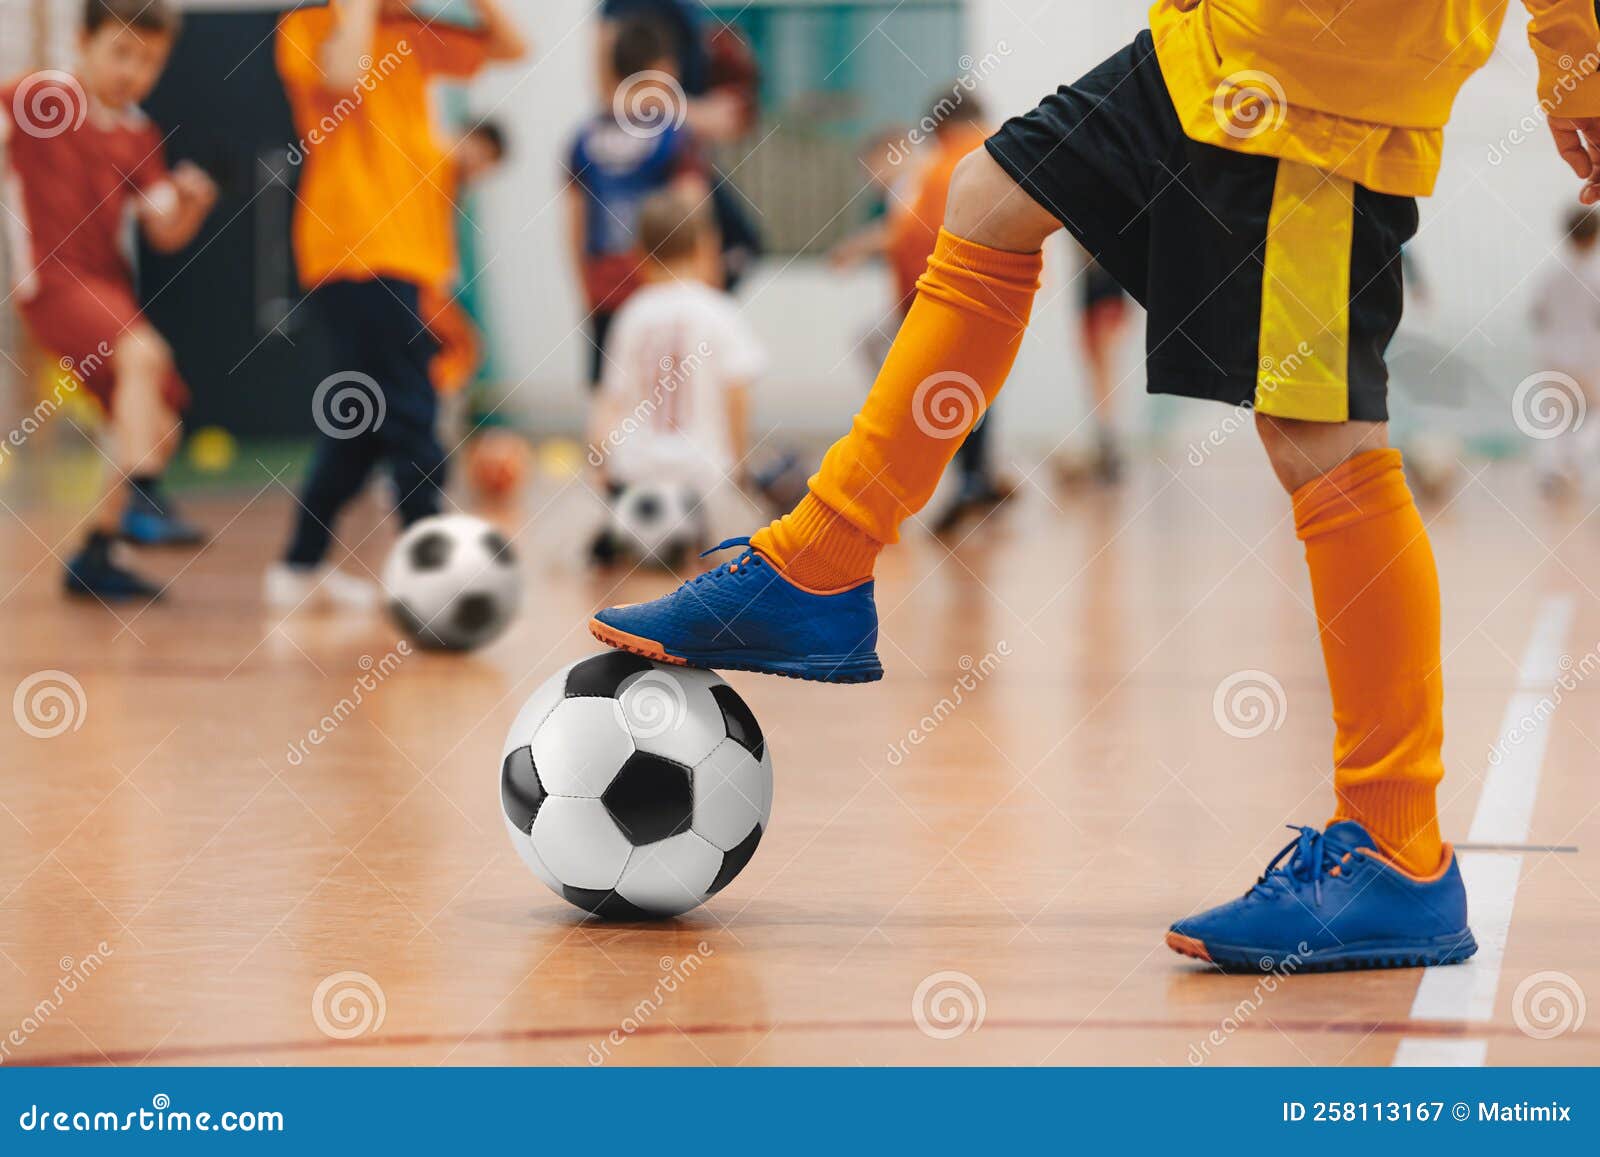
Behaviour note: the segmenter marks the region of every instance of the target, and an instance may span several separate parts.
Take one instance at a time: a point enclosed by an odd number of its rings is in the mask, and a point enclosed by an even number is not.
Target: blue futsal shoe
[[[658,661],[698,667],[758,672],[824,682],[851,683],[881,680],[882,666],[876,651],[877,619],[871,579],[836,592],[815,592],[792,583],[764,556],[750,547],[748,537],[722,542],[705,555],[737,545],[746,549],[736,558],[685,583],[670,594],[651,602],[606,608],[590,619],[590,632],[603,643]]]
[[[119,531],[124,541],[143,547],[187,547],[203,545],[207,539],[205,533],[182,517],[168,498],[157,487],[136,485],[120,520]]]
[[[1315,971],[1444,965],[1464,961],[1478,949],[1468,925],[1466,896],[1455,852],[1446,844],[1442,868],[1426,880],[1408,875],[1384,858],[1362,825],[1345,819],[1324,831],[1308,826],[1275,857],[1262,877],[1243,897],[1174,924],[1166,936],[1167,945],[1181,954],[1213,963],[1225,971]]]
[[[161,598],[161,588],[122,565],[112,556],[110,542],[98,537],[89,543],[66,563],[63,585],[69,595],[94,598],[103,602],[123,601],[136,599],[153,600]]]

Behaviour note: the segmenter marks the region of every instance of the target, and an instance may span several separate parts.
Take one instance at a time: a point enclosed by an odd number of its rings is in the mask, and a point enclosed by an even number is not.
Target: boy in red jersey
[[[143,545],[194,545],[202,534],[175,514],[158,481],[180,437],[179,413],[188,396],[168,346],[138,308],[130,263],[121,245],[123,224],[131,212],[153,248],[174,252],[194,238],[216,198],[216,186],[197,166],[183,162],[169,171],[163,158],[161,134],[137,107],[158,80],[179,30],[179,14],[168,0],[87,0],[79,40],[80,58],[77,72],[40,71],[0,87],[0,140],[6,151],[5,179],[14,263],[10,297],[35,340],[66,360],[108,414],[112,470],[83,548],[66,563],[66,591],[104,600],[156,596],[159,590],[112,558],[111,545],[119,536]]]

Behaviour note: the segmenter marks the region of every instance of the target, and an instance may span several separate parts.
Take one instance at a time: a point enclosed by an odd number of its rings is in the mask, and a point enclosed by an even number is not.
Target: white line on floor
[[[1548,725],[1556,707],[1554,689],[1562,670],[1562,652],[1575,612],[1575,600],[1569,595],[1547,597],[1541,604],[1520,665],[1517,689],[1507,704],[1468,837],[1474,843],[1516,845],[1527,841],[1548,739]],[[1410,1014],[1413,1020],[1488,1021],[1492,1018],[1520,875],[1521,854],[1474,850],[1460,854],[1460,864],[1468,895],[1470,924],[1479,944],[1479,952],[1466,964],[1425,969]],[[1403,1038],[1397,1049],[1393,1064],[1482,1065],[1488,1042],[1478,1039]]]
[[[1480,1039],[1405,1038],[1399,1044],[1393,1062],[1393,1067],[1481,1067],[1485,1059],[1487,1042]]]

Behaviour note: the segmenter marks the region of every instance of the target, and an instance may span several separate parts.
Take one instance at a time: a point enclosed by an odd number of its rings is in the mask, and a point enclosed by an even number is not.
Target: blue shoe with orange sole
[[[1444,965],[1464,961],[1478,949],[1468,925],[1466,896],[1455,852],[1446,844],[1441,868],[1426,880],[1409,875],[1384,858],[1362,825],[1345,819],[1324,830],[1306,827],[1274,858],[1261,878],[1243,897],[1173,924],[1166,938],[1167,945],[1183,955],[1209,962],[1226,971],[1320,971]]]
[[[590,621],[591,634],[607,645],[662,662],[714,669],[747,671],[834,683],[855,683],[879,680],[884,672],[875,648],[878,629],[872,580],[833,592],[815,592],[791,582],[763,555],[750,547],[748,537],[725,541],[702,556],[736,546],[745,548],[738,557],[681,585],[675,592],[650,602],[607,608],[596,613]]]

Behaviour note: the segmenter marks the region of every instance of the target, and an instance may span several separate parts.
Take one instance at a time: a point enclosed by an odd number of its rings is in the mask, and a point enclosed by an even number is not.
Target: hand
[[[209,210],[218,197],[218,186],[203,169],[189,161],[180,161],[171,171],[171,180],[180,200],[203,210]]]
[[[1559,153],[1576,175],[1584,181],[1578,196],[1580,203],[1590,206],[1600,201],[1600,117],[1568,118],[1551,116],[1548,123]]]

